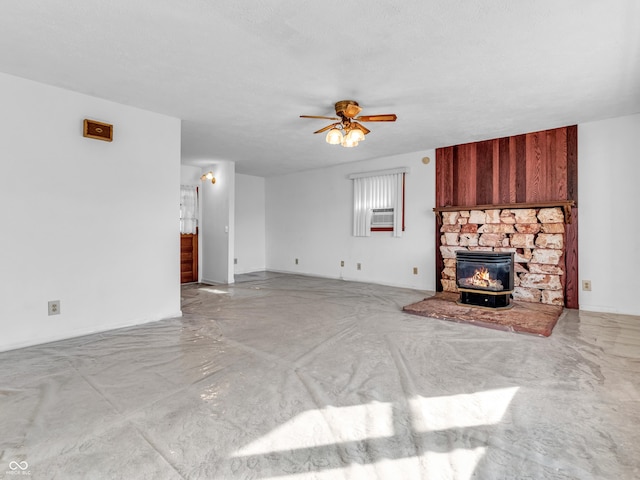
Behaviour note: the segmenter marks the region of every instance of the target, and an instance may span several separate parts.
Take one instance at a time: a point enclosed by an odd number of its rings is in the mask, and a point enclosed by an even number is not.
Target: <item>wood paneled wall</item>
[[[561,200],[577,200],[577,126],[570,126],[556,129],[436,149],[436,207],[494,204],[542,202]]]
[[[526,203],[568,200],[578,201],[577,144],[577,125],[436,149],[436,207]],[[565,287],[565,306],[578,309],[577,234],[578,208],[572,212],[574,222],[567,226],[565,259],[567,271]],[[441,289],[439,268],[442,264],[439,247],[440,243],[440,233],[436,231],[436,270],[437,290]]]

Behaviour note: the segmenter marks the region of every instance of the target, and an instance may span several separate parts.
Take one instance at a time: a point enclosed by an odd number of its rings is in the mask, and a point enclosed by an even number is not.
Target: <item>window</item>
[[[371,231],[392,231],[395,237],[401,237],[404,230],[404,195],[405,175],[408,171],[408,167],[392,170],[355,174],[348,176],[354,182],[353,229],[353,236],[370,236]]]
[[[189,186],[181,185],[180,190],[180,234],[193,234],[197,233],[198,202],[198,190],[196,186],[187,185]]]

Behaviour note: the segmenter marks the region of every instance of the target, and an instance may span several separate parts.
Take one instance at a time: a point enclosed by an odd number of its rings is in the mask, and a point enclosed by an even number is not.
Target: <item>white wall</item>
[[[181,165],[180,170],[180,180],[182,185],[195,185],[199,187],[201,186],[201,182],[200,178],[203,173],[199,167],[192,166],[186,165]]]
[[[216,183],[203,181],[201,187],[201,208],[202,215],[200,232],[202,236],[200,253],[202,258],[201,278],[202,282],[214,284],[230,284],[234,282],[234,267],[233,263],[234,251],[235,221],[235,163],[228,161],[212,161],[210,166],[202,169],[202,174],[212,170],[216,178]]]
[[[592,292],[580,291],[579,300],[581,309],[595,311],[640,315],[640,303],[638,291],[638,275],[640,271],[640,221],[638,213],[640,205],[640,114],[578,125],[579,227],[579,280],[592,280]]]
[[[435,150],[418,152],[283,176],[266,178],[266,262],[268,270],[298,273],[428,290],[435,290],[435,253],[434,228],[435,216],[433,210],[435,199]],[[371,237],[352,237],[352,220],[353,184],[346,176],[352,173],[380,170],[408,166],[411,172],[406,175],[406,209],[405,216],[406,230],[401,238],[394,238],[391,232],[372,232]],[[427,166],[420,160],[427,155],[432,160]],[[412,268],[418,266],[418,275],[413,275]],[[361,263],[363,270],[356,270],[356,263]],[[340,267],[340,260],[345,260],[345,267]]]
[[[265,219],[265,178],[247,175],[236,174],[235,209],[235,257],[237,261],[235,268],[235,274],[239,274],[265,270],[266,260]]]
[[[180,120],[6,75],[0,73],[0,205],[3,223],[0,250],[0,351],[180,315],[178,218],[180,162]],[[82,124],[84,117],[114,124],[114,139],[111,143],[82,137]],[[47,303],[51,300],[61,300],[61,315],[47,316]]]

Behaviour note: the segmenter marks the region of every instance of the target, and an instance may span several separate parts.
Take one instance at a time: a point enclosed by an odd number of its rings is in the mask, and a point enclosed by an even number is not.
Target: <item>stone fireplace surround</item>
[[[514,275],[514,300],[555,305],[564,305],[565,267],[565,217],[563,209],[559,207],[545,208],[500,208],[477,210],[440,211],[441,252],[444,265],[441,275],[443,291],[456,292],[456,250],[511,252],[515,252]]]

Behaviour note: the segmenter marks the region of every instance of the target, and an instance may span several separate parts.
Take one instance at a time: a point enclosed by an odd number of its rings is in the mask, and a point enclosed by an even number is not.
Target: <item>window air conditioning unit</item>
[[[389,227],[394,227],[394,208],[377,208],[372,210],[371,225],[372,228]]]

